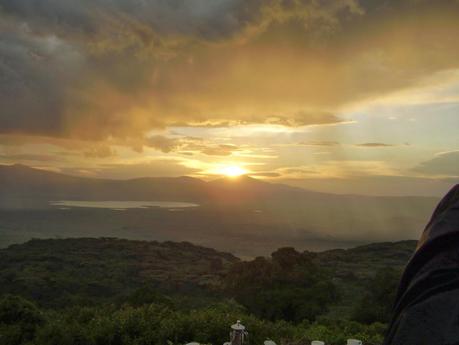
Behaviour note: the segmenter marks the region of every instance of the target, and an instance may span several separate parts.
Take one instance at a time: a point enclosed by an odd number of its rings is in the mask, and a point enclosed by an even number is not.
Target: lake
[[[118,210],[123,210],[137,208],[146,208],[155,207],[171,209],[179,209],[193,207],[197,207],[200,205],[186,202],[162,201],[91,201],[77,200],[79,201],[71,200],[62,200],[60,201],[50,201],[49,204],[55,206],[62,208],[72,207],[93,208],[100,208]]]

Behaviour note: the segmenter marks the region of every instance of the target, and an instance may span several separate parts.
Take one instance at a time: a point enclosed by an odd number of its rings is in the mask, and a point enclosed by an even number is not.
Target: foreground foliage
[[[364,325],[351,321],[330,322],[325,321],[311,323],[304,321],[295,325],[285,321],[274,321],[262,320],[246,312],[241,306],[231,302],[190,310],[182,310],[163,304],[148,304],[138,307],[127,304],[117,307],[110,305],[103,307],[75,307],[58,311],[38,309],[30,302],[16,296],[6,295],[0,301],[0,345],[117,345],[182,344],[192,341],[208,344],[221,344],[228,339],[229,325],[240,318],[249,329],[251,344],[262,344],[268,337],[280,344],[306,344],[315,339],[321,339],[330,344],[344,344],[347,337],[354,337],[364,340],[366,344],[381,344],[384,325],[379,323]]]
[[[338,300],[337,292],[329,274],[312,262],[312,258],[307,252],[300,253],[291,248],[282,248],[271,254],[271,261],[261,256],[250,262],[241,262],[234,265],[226,277],[226,291],[249,310],[259,317],[271,320],[284,320],[294,322],[299,322],[303,320],[313,321],[317,316],[326,312],[330,304]]]
[[[250,331],[252,345],[262,344],[267,337],[281,344],[309,344],[311,340],[319,339],[335,345],[345,344],[345,340],[352,337],[363,340],[365,344],[381,344],[386,324],[390,318],[391,309],[402,268],[413,248],[413,243],[408,242],[374,244],[346,250],[334,250],[321,253],[299,252],[291,248],[281,248],[267,258],[259,257],[249,261],[242,261],[231,255],[187,243],[131,241],[105,238],[101,239],[35,240],[0,251],[0,345],[33,345],[52,344],[61,345],[182,344],[192,341],[217,345],[228,340],[229,326],[240,318]]]

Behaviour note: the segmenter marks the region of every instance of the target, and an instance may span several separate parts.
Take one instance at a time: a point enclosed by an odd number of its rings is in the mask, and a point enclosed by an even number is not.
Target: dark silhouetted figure
[[[456,185],[442,200],[435,210],[420,239],[415,253],[408,263],[401,280],[394,308],[394,315],[389,327],[384,344],[389,345],[459,345],[459,185]]]

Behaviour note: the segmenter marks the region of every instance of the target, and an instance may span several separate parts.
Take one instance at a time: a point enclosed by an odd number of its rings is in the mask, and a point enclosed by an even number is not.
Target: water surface
[[[49,204],[53,206],[57,206],[62,208],[71,207],[96,208],[100,208],[116,210],[123,210],[137,208],[146,208],[155,207],[171,209],[179,209],[183,208],[196,207],[200,205],[186,202],[164,201],[105,201],[63,200],[60,201],[50,201]]]

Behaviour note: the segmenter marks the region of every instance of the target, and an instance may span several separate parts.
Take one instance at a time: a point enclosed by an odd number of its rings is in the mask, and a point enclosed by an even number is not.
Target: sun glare
[[[229,177],[238,177],[247,173],[249,172],[245,169],[239,166],[226,166],[222,168],[221,167],[220,172],[221,174],[226,176]]]

